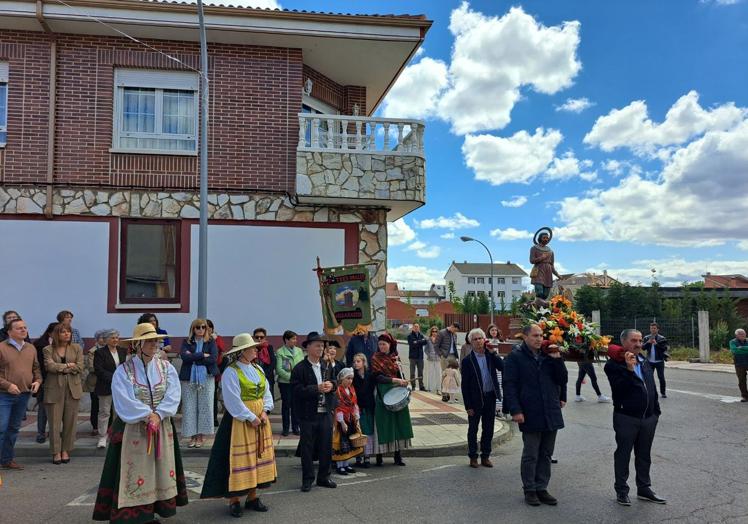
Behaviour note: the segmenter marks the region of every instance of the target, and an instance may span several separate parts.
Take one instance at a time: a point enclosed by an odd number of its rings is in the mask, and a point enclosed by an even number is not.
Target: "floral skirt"
[[[110,429],[110,443],[108,448],[100,482],[93,514],[93,521],[108,521],[119,524],[142,524],[156,520],[159,516],[165,518],[175,516],[177,506],[184,506],[188,504],[188,499],[185,479],[176,431],[172,419],[163,422],[171,425],[173,442],[174,462],[173,474],[175,478],[177,495],[166,500],[158,500],[152,503],[128,507],[118,507],[119,498],[123,441],[126,425],[121,419],[115,418]],[[155,460],[155,453],[151,457]]]
[[[346,461],[361,454],[365,452],[363,447],[353,447],[348,436],[355,428],[349,426],[348,434],[343,434],[339,424],[336,420],[333,424],[332,449],[333,453],[331,458],[335,461]]]

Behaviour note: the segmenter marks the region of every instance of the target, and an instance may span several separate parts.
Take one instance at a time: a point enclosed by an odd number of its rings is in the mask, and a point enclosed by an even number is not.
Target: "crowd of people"
[[[556,433],[562,429],[568,374],[559,349],[545,341],[539,325],[524,326],[519,344],[503,359],[498,352],[503,336],[496,325],[470,330],[463,345],[456,340],[461,325],[454,323],[441,330],[431,326],[426,337],[416,323],[407,338],[410,373],[406,378],[398,355],[397,342],[389,333],[356,332],[343,352],[338,340],[311,331],[298,348],[296,332],[285,331],[278,351],[268,342],[265,328],[237,335],[228,349],[209,319],[195,319],[181,344],[179,372],[169,361],[170,338],[154,314],[142,314],[129,339],[123,339],[115,328],[96,331],[93,346],[85,351],[71,311],[61,311],[32,345],[27,325],[16,311],[7,311],[0,332],[0,468],[20,471],[24,467],[15,461],[14,445],[31,396],[37,397],[37,443],[49,442],[53,465],[68,464],[75,444],[79,402],[85,391],[91,396],[91,428],[100,448],[107,448],[93,519],[117,522],[172,516],[187,500],[175,415],[182,409],[181,437],[197,448],[215,434],[201,498],[228,498],[230,515],[240,517],[244,510],[268,511],[256,492],[276,481],[277,469],[269,415],[274,408],[274,386],[277,381],[282,401],[282,433],[300,436],[297,452],[302,464],[301,492],[309,492],[313,487],[335,488],[332,470],[343,476],[384,462],[384,455],[392,455],[395,465],[405,466],[402,452],[411,446],[413,427],[407,403],[396,408],[386,404],[389,393],[415,388],[440,394],[445,401],[461,400],[468,415],[468,455],[470,468],[493,467],[490,456],[496,418],[507,414],[519,427],[523,441],[521,477],[527,505],[557,504],[548,490]],[[628,479],[631,452],[635,454],[637,497],[662,504],[650,484],[651,449],[660,413],[659,396],[666,398],[664,362],[668,357],[667,341],[654,322],[647,337],[632,329],[623,330],[619,345],[611,345],[605,372],[612,388],[613,424],[617,446],[614,457],[616,501],[630,506]],[[747,401],[748,341],[742,328],[731,343],[743,401]],[[587,375],[601,403],[611,401],[601,394],[590,359],[580,361],[575,400]],[[219,395],[224,409],[219,425]],[[653,374],[658,373],[659,393]]]

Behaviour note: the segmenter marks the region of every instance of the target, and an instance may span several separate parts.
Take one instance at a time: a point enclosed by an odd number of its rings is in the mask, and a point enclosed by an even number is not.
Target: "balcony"
[[[423,137],[425,127],[423,121],[303,113],[299,115],[299,141],[297,149],[296,194],[299,202],[304,204],[388,208],[388,221],[397,220],[425,203],[425,163]]]

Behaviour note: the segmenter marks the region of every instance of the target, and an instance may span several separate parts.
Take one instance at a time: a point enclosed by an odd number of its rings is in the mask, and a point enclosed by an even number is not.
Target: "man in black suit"
[[[611,385],[614,409],[613,424],[617,447],[614,454],[614,463],[616,499],[617,503],[624,506],[630,506],[628,479],[630,457],[633,449],[635,456],[637,498],[654,503],[665,504],[665,500],[657,496],[651,488],[650,470],[651,462],[651,449],[660,413],[660,408],[652,368],[648,360],[641,355],[642,343],[642,334],[634,329],[627,329],[622,332],[620,337],[622,348],[609,347],[610,358],[605,365],[604,370]],[[614,349],[616,353],[623,352],[623,362],[614,356]]]
[[[503,361],[498,354],[498,348],[490,348],[487,353],[485,342],[485,334],[481,328],[475,328],[467,335],[473,350],[461,361],[461,373],[462,377],[461,388],[464,405],[469,417],[468,436],[468,452],[471,468],[478,468],[478,443],[477,438],[478,426],[481,422],[482,430],[480,444],[480,452],[481,464],[485,467],[493,467],[490,457],[491,447],[494,431],[496,400],[501,397],[497,371],[504,371]]]
[[[310,332],[302,344],[307,351],[307,357],[293,368],[290,382],[293,388],[294,410],[298,414],[301,426],[300,447],[302,463],[302,492],[309,492],[315,477],[313,462],[316,455],[319,460],[319,467],[316,477],[317,486],[335,488],[336,484],[330,479],[332,460],[332,431],[333,421],[332,414],[336,405],[335,389],[337,384],[328,367],[328,363],[322,360],[325,344],[323,337],[317,332]]]
[[[112,379],[117,367],[125,362],[127,357],[127,350],[117,345],[119,341],[119,332],[113,329],[102,330],[101,335],[105,339],[106,346],[98,349],[94,352],[94,372],[96,376],[96,385],[94,391],[99,400],[99,411],[98,422],[99,440],[96,447],[102,449],[106,447],[106,440],[110,419],[110,415],[113,411],[112,394]]]

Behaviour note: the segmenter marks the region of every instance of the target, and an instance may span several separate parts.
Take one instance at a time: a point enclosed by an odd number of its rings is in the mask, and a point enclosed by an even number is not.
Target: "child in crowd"
[[[442,385],[441,383],[442,401],[447,402],[451,401],[458,402],[457,395],[460,391],[460,385],[459,362],[453,357],[449,357],[447,364],[447,368],[442,372]]]
[[[353,368],[344,368],[337,375],[338,386],[336,394],[338,403],[335,413],[335,420],[333,430],[333,458],[336,462],[338,474],[343,475],[356,472],[350,465],[350,459],[363,453],[363,447],[353,448],[349,436],[358,432],[360,413],[356,393],[352,385],[354,373]]]
[[[368,363],[366,355],[362,353],[357,353],[353,359],[353,366],[354,370],[353,385],[357,398],[360,414],[359,422],[363,434],[367,436],[367,441],[364,449],[363,456],[359,455],[356,459],[356,467],[370,468],[370,458],[375,452],[375,421],[374,417],[375,401],[374,393],[376,384],[372,375],[368,368]]]

